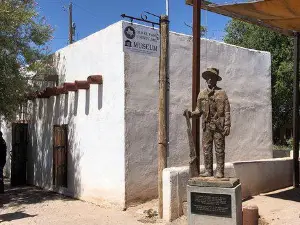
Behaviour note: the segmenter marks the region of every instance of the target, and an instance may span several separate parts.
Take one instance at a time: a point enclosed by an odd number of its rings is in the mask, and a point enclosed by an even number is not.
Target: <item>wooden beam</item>
[[[90,88],[90,84],[87,80],[83,81],[82,80],[80,81],[76,80],[75,83],[78,89],[82,89],[86,90]]]
[[[166,110],[167,106],[166,103],[168,68],[168,63],[169,41],[168,39],[169,35],[169,25],[168,16],[164,15],[160,17],[160,33],[161,41],[159,77],[159,103],[158,110],[159,108],[158,115],[158,190],[159,208],[158,210],[159,218],[163,218],[163,171],[167,166],[167,129]]]
[[[240,20],[244,22],[250,23],[256,25],[267,28],[276,32],[289,36],[293,36],[294,34],[294,32],[289,30],[285,30],[277,27],[272,26],[268,24],[263,21],[253,18],[248,17],[243,15],[228,11],[222,8],[219,7],[222,5],[217,5],[205,0],[202,0],[202,2],[201,9],[202,9],[215,13],[225,16]],[[189,5],[193,6],[194,0],[186,0],[186,4]]]
[[[102,75],[92,75],[88,77],[87,80],[90,84],[103,84],[103,79]]]
[[[299,186],[299,59],[300,53],[299,55],[300,39],[300,33],[296,33],[295,37],[294,38],[294,83],[293,110],[293,163],[294,167],[293,180],[293,186],[296,188],[300,187]]]
[[[200,91],[200,59],[201,49],[200,51],[201,43],[201,0],[195,0],[196,5],[195,3],[193,6],[193,50],[192,73],[192,109],[195,110],[197,103],[197,98]],[[193,118],[192,121],[192,129],[193,139],[195,146],[197,161],[197,165],[200,169],[200,119],[198,118]]]

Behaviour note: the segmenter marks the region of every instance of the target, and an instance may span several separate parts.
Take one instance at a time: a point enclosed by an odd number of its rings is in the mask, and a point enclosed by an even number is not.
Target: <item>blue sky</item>
[[[76,24],[76,40],[81,39],[106,27],[122,19],[120,15],[124,13],[132,16],[139,17],[143,11],[148,11],[158,15],[165,14],[165,0],[83,0],[73,0],[73,20]],[[38,10],[41,16],[45,16],[47,21],[55,30],[53,39],[50,43],[51,50],[54,51],[68,45],[68,13],[67,9],[69,2],[68,0],[37,0],[38,6]],[[169,0],[170,4],[170,30],[177,32],[188,34],[192,32],[191,28],[183,23],[192,24],[192,7],[185,5],[185,0]],[[229,20],[229,18],[204,11],[202,11],[202,25],[208,27],[207,38],[221,40],[224,34],[224,28]],[[215,3],[225,3],[225,0],[214,0]]]

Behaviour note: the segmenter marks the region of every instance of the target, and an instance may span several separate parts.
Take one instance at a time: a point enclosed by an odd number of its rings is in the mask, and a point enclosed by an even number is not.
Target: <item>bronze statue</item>
[[[192,112],[188,111],[189,117],[202,117],[202,124],[203,132],[202,143],[204,158],[205,172],[199,176],[209,177],[213,175],[213,143],[214,141],[216,157],[217,165],[215,177],[218,178],[224,178],[225,150],[225,136],[228,136],[230,133],[231,122],[230,117],[230,105],[225,91],[220,88],[216,86],[217,82],[223,80],[219,75],[219,70],[215,68],[209,68],[204,72],[203,71],[202,76],[206,81],[208,87],[199,93],[197,100],[197,105],[195,111]]]

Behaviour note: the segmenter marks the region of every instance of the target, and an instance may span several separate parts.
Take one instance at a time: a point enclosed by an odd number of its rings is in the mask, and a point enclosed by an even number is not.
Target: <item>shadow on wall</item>
[[[79,93],[77,92],[75,92],[75,95],[73,107],[70,108],[73,110],[74,116],[77,116],[78,110],[78,105],[79,97]]]
[[[102,109],[103,99],[103,85],[98,85],[98,110]]]
[[[90,103],[90,89],[88,89],[87,91],[86,89],[86,93],[85,106],[85,114],[88,115],[89,115]]]
[[[76,105],[76,97],[74,102],[69,103],[69,95],[68,94],[44,99],[37,99],[33,105],[33,117],[31,127],[31,144],[29,166],[29,170],[30,183],[38,186],[50,189],[57,189],[53,185],[53,125],[68,125],[68,183],[67,194],[77,197],[81,195],[80,164],[81,157],[78,145],[79,140],[75,140],[76,134],[75,135],[76,126],[74,122],[75,112],[77,112],[78,102]]]
[[[68,175],[68,187],[71,191],[73,196],[78,198],[81,194],[83,190],[82,191],[81,178],[81,174],[80,163],[82,156],[79,145],[80,140],[76,139],[76,124],[74,123],[75,111],[77,114],[78,100],[78,92],[77,94],[77,104],[76,101],[76,96],[75,98],[75,102],[70,104],[70,107],[68,121]]]
[[[84,92],[71,92],[67,94],[57,96],[46,99],[37,99],[33,101],[33,105],[31,123],[29,124],[30,132],[29,159],[28,172],[29,183],[45,188],[55,190],[76,197],[80,197],[82,192],[80,160],[81,161],[83,154],[80,150],[80,138],[76,132],[76,118],[78,115],[78,107],[85,107],[85,114],[90,115],[90,107],[91,93],[89,88],[85,93],[85,103],[79,106],[79,94],[84,94]],[[54,125],[68,125],[68,176],[67,189],[63,188],[53,187],[53,129]],[[63,74],[63,79],[60,75],[60,83],[65,82],[65,68],[64,64],[65,58],[61,59],[59,53],[55,62],[56,67],[59,68],[58,74]],[[97,85],[98,88],[97,99],[98,110],[102,109],[103,99],[103,85]]]
[[[48,105],[53,102],[53,99],[37,99],[33,105],[33,117],[29,132],[31,133],[31,147],[30,159],[28,167],[32,169],[28,171],[30,177],[32,176],[30,183],[38,186],[45,187],[51,187],[51,179],[50,179],[52,168],[52,155],[49,146],[51,146],[52,136],[52,129],[51,116],[49,116],[53,114],[53,108]],[[37,106],[38,108],[38,119],[36,116]],[[33,176],[29,173],[33,172]]]

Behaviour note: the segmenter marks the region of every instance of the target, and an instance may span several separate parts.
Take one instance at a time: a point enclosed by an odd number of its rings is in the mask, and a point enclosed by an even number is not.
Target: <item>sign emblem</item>
[[[129,39],[131,39],[135,38],[136,33],[134,28],[130,26],[127,26],[124,31],[125,36]]]
[[[125,42],[125,46],[130,47],[132,47],[132,42],[130,40],[126,40]]]

